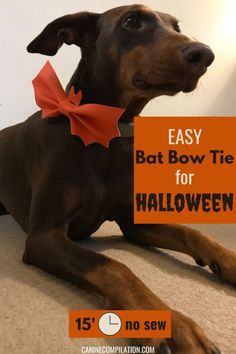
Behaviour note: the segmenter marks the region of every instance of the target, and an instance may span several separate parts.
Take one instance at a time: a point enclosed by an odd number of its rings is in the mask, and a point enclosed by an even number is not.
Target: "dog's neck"
[[[109,72],[101,81],[94,77],[93,71],[90,67],[88,62],[83,58],[82,58],[69,83],[67,87],[67,91],[73,86],[77,93],[80,89],[83,95],[81,103],[83,104],[90,103],[102,104],[116,107],[127,108],[119,121],[123,124],[124,135],[130,135],[130,129],[131,129],[134,116],[136,116],[140,114],[144,107],[148,103],[148,99],[143,97],[133,97],[128,104],[122,106],[122,93],[115,82],[113,75],[109,75]],[[126,123],[129,125],[125,128],[124,124]]]

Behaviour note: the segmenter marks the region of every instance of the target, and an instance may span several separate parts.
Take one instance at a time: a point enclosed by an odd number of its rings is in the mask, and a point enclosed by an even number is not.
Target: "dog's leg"
[[[134,275],[131,270],[121,263],[105,256],[83,248],[71,241],[67,236],[67,227],[60,227],[47,230],[36,230],[28,236],[24,258],[24,262],[32,264],[50,273],[73,283],[78,286],[86,286],[105,297],[111,308],[122,309],[168,309],[168,306],[146,287],[145,284]],[[173,341],[168,343],[174,353],[198,354],[215,353],[219,353],[215,347],[207,338],[199,326],[190,319],[176,311],[172,312],[172,325]],[[142,340],[141,345],[160,345],[160,340]],[[165,343],[164,347],[160,349],[160,353],[167,353],[167,348]]]
[[[219,277],[233,284],[236,284],[236,253],[225,248],[214,240],[201,232],[182,225],[134,225],[131,220],[128,222],[121,220],[118,223],[124,235],[131,240],[147,245],[181,252],[186,254],[194,258],[197,264],[203,267],[208,265],[212,271],[214,273]]]

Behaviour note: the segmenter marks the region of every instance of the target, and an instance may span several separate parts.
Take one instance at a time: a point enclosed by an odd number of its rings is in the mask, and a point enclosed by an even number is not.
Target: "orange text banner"
[[[149,223],[236,223],[236,185],[235,181],[236,173],[236,117],[135,117],[134,148],[134,220],[136,224]]]
[[[104,337],[127,338],[171,338],[171,310],[165,310],[161,311],[155,310],[122,310],[116,311],[94,310],[71,310],[69,313],[69,338],[99,338]]]

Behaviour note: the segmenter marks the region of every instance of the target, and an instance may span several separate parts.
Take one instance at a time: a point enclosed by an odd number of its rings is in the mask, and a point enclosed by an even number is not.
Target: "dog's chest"
[[[123,146],[124,141],[118,141],[112,143],[108,151],[104,153],[103,149],[95,154],[91,149],[91,156],[89,156],[90,163],[86,177],[83,173],[83,178],[79,178],[78,188],[70,193],[72,197],[77,199],[76,216],[72,222],[73,234],[83,237],[97,230],[105,220],[116,220],[117,217],[126,210],[132,215],[133,209],[133,145],[126,141]]]

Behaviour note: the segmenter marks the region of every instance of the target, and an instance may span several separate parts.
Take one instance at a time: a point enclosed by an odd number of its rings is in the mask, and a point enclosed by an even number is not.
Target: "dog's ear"
[[[86,12],[78,13],[61,17],[48,24],[44,30],[27,46],[27,51],[31,53],[38,53],[52,56],[56,54],[58,50],[64,43],[68,45],[74,44],[83,48],[87,48],[92,47],[98,35],[97,22],[100,16],[99,14]]]

